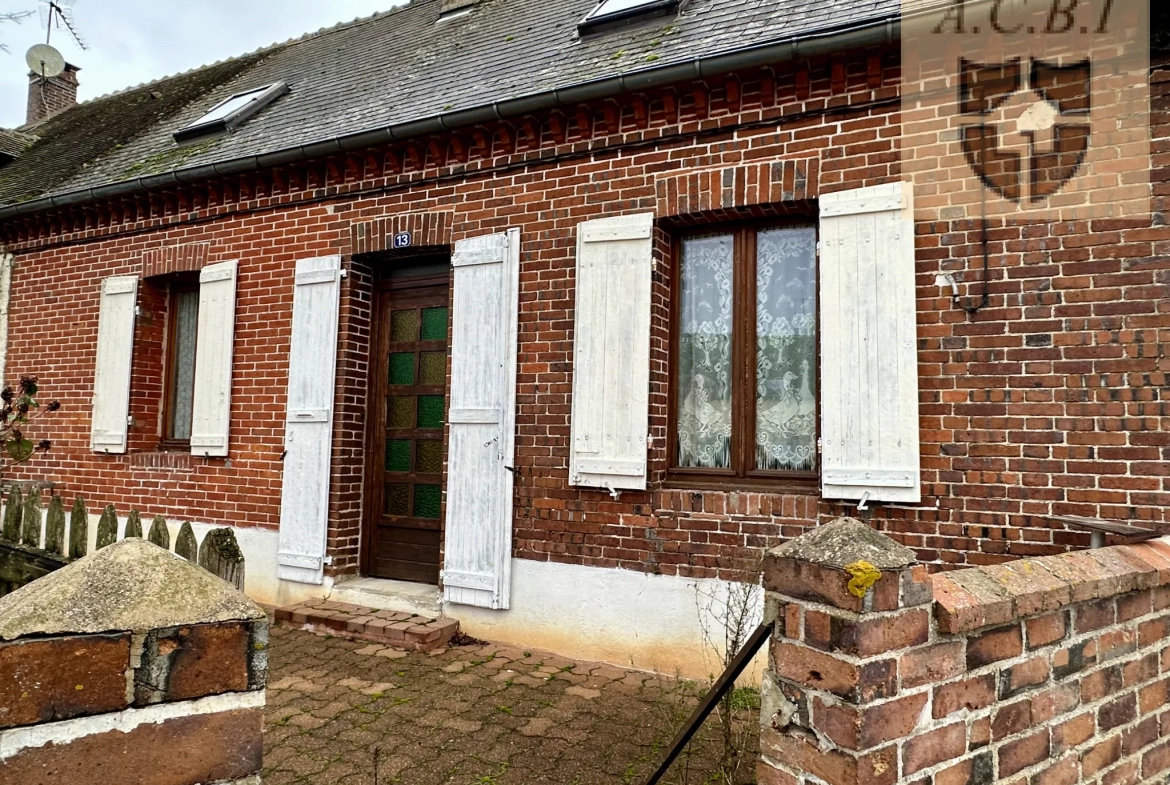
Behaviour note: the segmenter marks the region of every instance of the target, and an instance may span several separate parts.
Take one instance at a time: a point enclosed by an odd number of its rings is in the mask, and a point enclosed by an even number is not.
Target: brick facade
[[[844,507],[820,500],[815,482],[729,491],[665,486],[668,384],[669,231],[675,227],[767,213],[816,217],[816,195],[898,178],[897,51],[870,51],[740,74],[345,156],[1,223],[0,238],[15,256],[8,372],[40,374],[43,389],[66,407],[43,427],[55,449],[19,474],[53,480],[64,495],[216,524],[277,528],[294,264],[298,258],[341,253],[348,275],[343,281],[329,548],[335,573],[358,570],[372,279],[379,257],[354,255],[385,250],[397,231],[414,232],[414,245],[439,244],[519,226],[522,241],[514,556],[694,576],[732,576],[758,560],[760,550],[841,513]],[[1086,546],[1088,537],[1049,522],[1048,514],[1074,514],[1167,523],[1170,512],[1166,390],[1170,230],[1158,220],[991,227],[990,305],[970,319],[934,281],[939,273],[955,274],[966,296],[980,293],[979,227],[971,222],[919,224],[917,268],[923,505],[878,508],[871,520],[934,565],[985,564]],[[88,447],[99,280],[111,275],[139,273],[148,259],[165,259],[171,248],[205,246],[205,263],[240,259],[230,458],[189,458],[189,462],[93,455]],[[654,210],[661,218],[654,280],[651,361],[651,490],[620,496],[569,486],[567,472],[572,364],[575,226],[593,217]],[[154,452],[160,437],[165,299],[146,282],[140,294],[131,405],[131,452]],[[1154,69],[1156,110],[1154,177],[1159,210],[1164,193],[1166,71]]]

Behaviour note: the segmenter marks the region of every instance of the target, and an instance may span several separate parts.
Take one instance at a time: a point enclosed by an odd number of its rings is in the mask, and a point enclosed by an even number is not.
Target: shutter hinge
[[[342,267],[339,271],[339,276],[340,278],[344,278],[348,277],[348,270]]]
[[[126,423],[128,427],[132,427],[134,424],[134,420],[132,415],[128,415],[126,418]]]
[[[818,436],[816,443],[816,449],[818,454],[823,453],[823,439]]]
[[[333,555],[325,555],[322,560],[323,565],[332,565],[334,560]]]

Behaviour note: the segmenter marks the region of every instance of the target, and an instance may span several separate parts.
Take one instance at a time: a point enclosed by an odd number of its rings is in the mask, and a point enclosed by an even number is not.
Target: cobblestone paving
[[[426,654],[278,628],[271,635],[264,785],[373,785],[376,749],[380,785],[481,785],[638,783],[654,765],[695,704],[699,686],[600,664],[577,662],[545,653],[492,645],[454,647]],[[675,764],[666,781],[678,785],[725,782],[717,774],[721,744],[716,723],[708,720],[689,756]],[[753,782],[755,747],[746,750],[735,783]],[[756,727],[753,712],[745,710],[740,718],[745,738],[752,738]]]

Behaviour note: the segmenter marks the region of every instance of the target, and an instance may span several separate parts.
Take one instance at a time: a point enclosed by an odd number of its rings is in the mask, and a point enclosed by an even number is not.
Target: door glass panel
[[[417,428],[441,428],[443,424],[444,408],[444,395],[419,395],[418,400],[418,411]]]
[[[387,441],[386,456],[386,472],[411,472],[411,441],[407,439],[392,439]]]
[[[419,358],[419,368],[420,384],[424,385],[443,386],[446,380],[446,352],[421,352]]]
[[[389,396],[388,427],[398,429],[408,429],[414,427],[414,396]]]
[[[389,385],[414,385],[414,369],[415,355],[411,352],[396,352],[390,354],[389,363]]]
[[[440,515],[441,489],[439,485],[425,485],[419,484],[414,487],[414,516],[419,518],[438,519]]]
[[[422,319],[421,340],[446,340],[448,324],[448,307],[436,307],[422,309]]]
[[[390,515],[395,515],[406,516],[410,514],[409,503],[410,485],[405,483],[387,483],[385,487],[386,489],[386,513]]]
[[[678,444],[677,465],[681,467],[726,468],[730,466],[732,419],[731,394],[732,294],[734,238],[732,234],[691,238],[683,241],[681,265],[681,312],[678,351]]]
[[[756,468],[771,470],[813,470],[816,463],[816,335],[816,291],[815,287],[816,233],[813,228],[787,228],[759,232],[757,236],[756,393]]]
[[[418,473],[440,473],[442,469],[442,442],[435,440],[419,440],[417,444],[416,469]]]
[[[391,321],[391,341],[402,342],[418,340],[418,310],[399,310],[392,312]]]

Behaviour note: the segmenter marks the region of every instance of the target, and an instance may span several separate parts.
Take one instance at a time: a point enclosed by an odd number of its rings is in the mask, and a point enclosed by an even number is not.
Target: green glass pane
[[[414,517],[421,518],[436,519],[440,517],[441,490],[439,485],[415,485],[414,490]]]
[[[417,472],[422,473],[440,473],[442,469],[442,442],[435,440],[420,440],[417,444]]]
[[[413,406],[414,396],[390,396],[388,411],[388,428],[413,428],[414,417]]]
[[[414,310],[392,311],[391,322],[391,341],[413,341],[418,339],[418,312]]]
[[[445,385],[446,363],[446,352],[421,352],[420,357],[419,368],[420,384],[440,386]]]
[[[397,352],[390,355],[389,367],[389,385],[414,385],[414,354],[410,352]]]
[[[444,406],[444,395],[423,395],[418,397],[418,405],[417,428],[439,428],[443,426]]]
[[[411,468],[411,440],[394,439],[388,441],[386,448],[386,472],[409,472]]]
[[[409,515],[409,494],[411,486],[406,483],[389,483],[385,485],[386,498],[385,505],[387,514],[392,515]]]
[[[443,307],[422,309],[422,319],[421,340],[446,340],[448,324],[448,307]]]

